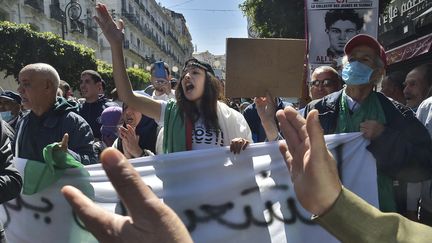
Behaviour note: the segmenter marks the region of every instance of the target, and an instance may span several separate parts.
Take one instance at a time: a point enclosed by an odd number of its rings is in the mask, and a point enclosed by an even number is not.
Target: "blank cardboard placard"
[[[305,40],[293,39],[264,39],[242,38],[227,38],[225,97],[250,97],[265,96],[267,90],[275,97],[301,97],[304,71]]]

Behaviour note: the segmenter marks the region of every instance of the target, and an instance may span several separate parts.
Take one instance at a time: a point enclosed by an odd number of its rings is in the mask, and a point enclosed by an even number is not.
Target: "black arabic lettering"
[[[10,201],[3,204],[6,215],[7,218],[5,223],[4,224],[6,229],[9,224],[11,220],[9,210],[18,211],[20,211],[26,208],[35,212],[33,216],[36,220],[40,219],[40,213],[48,213],[52,211],[54,207],[54,206],[50,200],[44,197],[41,197],[41,202],[45,204],[41,206],[36,205],[32,205],[28,203],[19,195],[15,200],[15,202],[17,203],[13,204],[14,201]],[[51,218],[47,216],[43,218],[45,223],[48,224],[52,223],[51,222]]]
[[[294,198],[289,197],[286,202],[287,208],[290,213],[290,218],[285,218],[277,215],[273,208],[273,201],[265,201],[265,207],[269,213],[269,218],[263,221],[255,218],[253,214],[252,205],[246,205],[243,207],[243,211],[245,218],[243,222],[233,222],[223,217],[235,208],[234,202],[229,202],[219,205],[211,205],[207,204],[199,206],[199,210],[204,214],[198,215],[194,210],[190,209],[185,210],[184,213],[187,219],[187,227],[190,232],[194,231],[200,223],[207,223],[211,221],[215,221],[218,223],[231,229],[238,230],[246,229],[254,225],[260,227],[266,227],[272,224],[276,220],[288,225],[293,224],[299,221],[304,224],[309,225],[314,225],[315,223],[308,218],[303,216],[298,209]],[[254,187],[243,190],[240,194],[242,197],[252,193],[261,191],[259,187]],[[289,189],[288,185],[276,185],[267,187],[268,188],[274,190],[281,190],[286,191]]]

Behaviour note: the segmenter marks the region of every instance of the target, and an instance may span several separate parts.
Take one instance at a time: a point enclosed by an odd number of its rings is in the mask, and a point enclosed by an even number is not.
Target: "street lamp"
[[[78,0],[70,0],[70,2],[66,4],[64,11],[62,15],[62,39],[65,39],[65,35],[67,32],[67,19],[71,20],[72,21],[78,21],[82,13],[82,8]]]
[[[176,78],[178,78],[178,74],[179,68],[177,66],[173,66],[172,69],[171,69],[174,75],[172,75]]]

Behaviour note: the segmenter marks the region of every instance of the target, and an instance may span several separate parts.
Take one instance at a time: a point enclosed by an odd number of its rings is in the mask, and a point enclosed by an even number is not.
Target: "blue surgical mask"
[[[14,117],[11,112],[12,111],[3,111],[5,112],[0,112],[0,114],[3,120],[7,122],[11,121]]]
[[[360,85],[369,83],[370,78],[374,70],[368,66],[358,61],[355,61],[351,62],[347,63],[349,64],[344,65],[342,72],[342,78],[344,82],[348,85]]]

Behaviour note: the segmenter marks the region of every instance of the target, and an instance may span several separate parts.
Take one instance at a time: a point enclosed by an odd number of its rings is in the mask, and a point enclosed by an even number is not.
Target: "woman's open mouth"
[[[192,83],[188,83],[187,85],[186,83],[185,89],[186,87],[186,92],[188,92],[194,89],[194,85]]]

